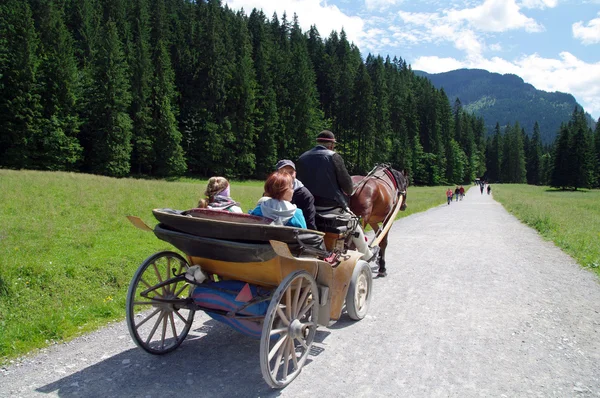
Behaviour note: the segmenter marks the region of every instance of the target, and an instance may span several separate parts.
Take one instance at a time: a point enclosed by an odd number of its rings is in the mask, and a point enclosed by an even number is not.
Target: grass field
[[[172,182],[151,180],[119,179],[72,173],[0,170],[0,325],[0,363],[58,340],[68,339],[96,328],[110,321],[124,319],[126,290],[135,270],[145,258],[160,250],[173,250],[172,246],[155,238],[153,234],[136,229],[126,220],[125,215],[138,215],[152,226],[156,224],[151,212],[153,208],[187,209],[194,207],[205,188],[206,181],[187,180]],[[403,217],[445,203],[444,187],[410,187],[408,191],[408,210],[399,214]],[[232,182],[232,196],[240,202],[245,212],[251,209],[263,192],[262,181]]]
[[[584,267],[592,269],[600,276],[600,190],[561,191],[543,187],[526,185],[496,184],[494,188],[493,195],[507,210],[528,225],[534,228],[545,238],[550,240],[574,258]]]

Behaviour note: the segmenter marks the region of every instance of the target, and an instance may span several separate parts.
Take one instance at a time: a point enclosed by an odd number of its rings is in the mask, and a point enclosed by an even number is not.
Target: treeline
[[[488,181],[508,183],[526,183],[536,185],[548,185],[559,188],[566,189],[589,188],[600,187],[600,119],[596,125],[594,133],[588,126],[587,116],[582,108],[576,107],[572,114],[570,122],[562,124],[553,145],[542,146],[539,124],[535,122],[531,139],[517,122],[514,126],[507,125],[502,132],[500,125],[496,124],[493,135],[488,137],[486,153],[487,169],[485,177]]]
[[[322,38],[315,27],[303,33],[296,17],[265,16],[260,10],[234,12],[216,0],[5,0],[0,7],[0,167],[79,171],[115,176],[138,175],[167,176],[187,173],[204,176],[217,174],[240,178],[261,178],[271,171],[278,158],[295,158],[314,144],[314,138],[324,127],[333,130],[340,143],[338,147],[352,173],[365,173],[377,162],[389,162],[396,168],[409,170],[413,184],[466,183],[485,171],[485,122],[463,111],[458,101],[453,110],[443,90],[437,90],[427,79],[417,77],[403,59],[369,55],[364,61],[358,48],[348,41],[344,31]]]

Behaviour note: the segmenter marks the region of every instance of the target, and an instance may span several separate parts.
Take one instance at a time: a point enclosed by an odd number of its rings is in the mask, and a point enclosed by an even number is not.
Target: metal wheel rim
[[[288,385],[300,372],[309,354],[317,328],[317,317],[318,295],[316,283],[310,274],[304,271],[297,271],[286,278],[275,292],[265,318],[261,340],[261,371],[266,382],[273,388],[282,388]]]
[[[194,311],[178,304],[166,303],[157,300],[183,299],[188,297],[194,287],[186,282],[178,282],[166,285],[150,292],[147,298],[140,295],[141,292],[153,288],[156,284],[164,281],[176,274],[184,273],[188,266],[187,261],[177,253],[169,252],[162,252],[154,255],[145,260],[137,271],[130,284],[127,299],[127,323],[130,334],[137,345],[146,351],[153,354],[164,354],[172,351],[180,345],[187,335],[192,325],[194,317]]]

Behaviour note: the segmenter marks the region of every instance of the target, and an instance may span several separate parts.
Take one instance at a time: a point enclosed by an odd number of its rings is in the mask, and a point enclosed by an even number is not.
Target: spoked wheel
[[[372,285],[372,272],[368,263],[360,259],[355,266],[346,297],[346,310],[351,319],[356,320],[361,320],[366,316],[370,304]]]
[[[174,350],[180,345],[187,335],[193,322],[194,311],[185,307],[186,300],[191,294],[193,287],[184,280],[168,282],[171,278],[186,272],[188,265],[187,261],[177,253],[165,251],[154,254],[143,262],[136,272],[130,284],[127,297],[127,311],[126,315],[128,328],[131,336],[137,345],[146,351],[153,354],[164,354]]]
[[[305,271],[296,271],[287,276],[275,291],[266,314],[262,332],[260,348],[260,357],[261,369],[264,380],[273,388],[282,388],[288,385],[300,372],[307,358],[316,333],[318,310],[318,294],[316,282],[312,276]]]

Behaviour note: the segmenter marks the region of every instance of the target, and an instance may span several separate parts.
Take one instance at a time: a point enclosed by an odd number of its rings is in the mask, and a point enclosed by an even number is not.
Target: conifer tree
[[[89,105],[86,124],[82,128],[84,151],[85,170],[93,173],[119,177],[127,175],[130,169],[131,141],[131,120],[127,112],[131,98],[127,76],[127,66],[118,33],[116,24],[112,21],[107,21],[101,37],[95,63],[93,85],[86,95]]]
[[[500,182],[501,180],[500,176],[501,154],[501,147],[502,137],[499,124],[497,121],[494,131],[493,136],[490,137],[486,159],[487,159],[487,177],[489,181],[494,182]]]
[[[39,132],[33,139],[33,151],[30,167],[49,170],[74,170],[82,155],[82,149],[77,138],[80,124],[78,113],[78,102],[81,94],[76,61],[74,56],[72,38],[64,23],[64,12],[51,2],[47,2],[40,4],[40,26],[42,46],[40,50],[42,54],[38,80],[42,88],[41,92],[42,116],[40,120],[41,125]]]
[[[379,56],[375,57],[371,57],[367,62],[367,66],[372,83],[373,89],[374,111],[374,132],[373,143],[374,149],[372,161],[376,163],[383,163],[388,161],[391,142],[390,136],[391,134],[389,101],[389,89],[387,85],[386,76],[383,58]]]
[[[150,106],[151,82],[152,74],[150,54],[150,31],[148,7],[147,0],[133,0],[130,24],[132,28],[132,53],[130,59],[132,101],[130,112],[133,124],[132,149],[132,172],[152,174],[152,166],[155,161],[152,119]]]
[[[560,129],[559,135],[555,143],[553,158],[553,164],[550,181],[551,186],[565,189],[570,186],[570,179],[569,172],[570,174],[569,155],[570,133],[568,126],[563,124]]]
[[[252,49],[248,32],[246,20],[242,16],[242,14],[238,14],[235,23],[233,35],[233,43],[236,50],[233,55],[234,63],[232,73],[231,86],[229,90],[228,103],[229,116],[232,123],[232,130],[236,138],[230,150],[235,159],[234,171],[240,177],[249,177],[253,175],[256,166],[255,149],[255,113],[256,79],[251,54]]]
[[[291,56],[288,83],[290,118],[286,121],[287,125],[288,139],[294,144],[287,152],[291,158],[297,158],[314,144],[314,135],[324,128],[323,119],[323,114],[319,107],[319,101],[316,86],[316,78],[308,54],[307,41],[300,28],[296,15],[294,15],[293,22],[290,33],[290,50]]]
[[[592,148],[591,136],[588,132],[588,128],[583,109],[579,110],[576,107],[569,125],[570,131],[569,154],[569,185],[575,189],[582,188],[589,188],[593,183],[593,171]]]
[[[41,111],[37,89],[37,77],[39,61],[37,55],[39,39],[35,29],[31,10],[27,2],[16,0],[10,0],[0,6],[0,166],[12,168],[25,168],[30,166],[30,143],[33,137],[38,134],[39,127],[38,122]]]
[[[541,137],[539,125],[536,120],[536,122],[534,126],[532,137],[529,146],[528,154],[527,159],[527,180],[528,184],[537,185],[541,185],[541,162],[542,152]]]
[[[374,144],[376,120],[375,116],[376,108],[376,103],[374,99],[373,90],[371,79],[364,64],[360,63],[354,84],[353,103],[354,115],[354,124],[350,130],[352,135],[348,136],[355,143],[348,150],[352,152],[351,162],[348,162],[350,168],[358,173],[366,173],[372,165],[372,157],[375,149]]]
[[[155,161],[153,170],[156,175],[163,176],[181,175],[186,171],[187,167],[181,145],[182,137],[176,122],[174,100],[175,96],[174,85],[174,75],[168,50],[168,35],[164,4],[164,0],[155,0],[152,5],[152,11],[153,15],[151,35],[153,76],[151,82],[150,110],[152,119]]]
[[[277,111],[276,97],[270,72],[270,59],[272,48],[272,44],[265,31],[266,23],[266,17],[262,12],[254,9],[249,18],[248,27],[252,43],[252,56],[256,74],[257,86],[255,123],[256,129],[256,165],[255,176],[262,179],[268,175],[277,161],[277,148],[275,139],[279,123]]]

